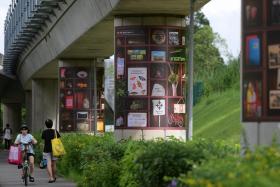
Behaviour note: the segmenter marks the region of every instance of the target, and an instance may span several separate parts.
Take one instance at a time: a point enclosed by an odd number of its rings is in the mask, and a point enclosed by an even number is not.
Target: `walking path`
[[[21,178],[20,177],[20,171],[19,168],[18,170],[16,165],[12,165],[8,164],[7,160],[8,156],[8,151],[6,151],[0,150],[0,187],[13,187],[24,186],[24,184]],[[41,169],[37,167],[34,172],[35,182],[33,183],[29,183],[28,186],[48,187],[52,186],[53,187],[76,187],[77,185],[72,182],[66,180],[62,178],[58,178],[55,183],[48,184],[48,180],[47,173],[46,169]]]

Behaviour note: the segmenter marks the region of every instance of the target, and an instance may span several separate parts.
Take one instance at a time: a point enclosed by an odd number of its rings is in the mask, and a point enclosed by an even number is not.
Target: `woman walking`
[[[56,163],[57,157],[54,157],[52,153],[52,147],[51,140],[55,138],[55,133],[57,134],[57,138],[61,137],[57,130],[53,129],[52,130],[53,125],[53,121],[49,119],[48,118],[45,122],[47,129],[42,132],[42,138],[44,141],[44,147],[43,154],[43,158],[47,160],[47,170],[49,178],[49,183],[54,183],[56,180]]]
[[[12,136],[11,138],[12,134],[12,129],[11,129],[9,124],[6,124],[6,129],[5,127],[3,131],[4,133],[4,139],[5,145],[5,149],[9,150],[11,143]]]

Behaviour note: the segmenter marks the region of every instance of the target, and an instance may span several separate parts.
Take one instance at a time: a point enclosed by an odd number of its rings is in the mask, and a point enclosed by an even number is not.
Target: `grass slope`
[[[239,90],[231,89],[221,93],[217,93],[213,94],[206,98],[203,98],[194,108],[194,114],[193,118],[194,120],[193,124],[194,128],[194,138],[209,138],[226,140],[235,143],[239,143],[240,139],[241,130],[240,115],[240,95]]]

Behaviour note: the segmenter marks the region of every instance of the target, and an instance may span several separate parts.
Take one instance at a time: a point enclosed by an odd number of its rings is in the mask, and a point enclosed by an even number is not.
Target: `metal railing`
[[[67,3],[66,0],[12,0],[8,10],[4,26],[4,32],[5,36],[4,43],[4,72],[8,74],[15,74],[16,65],[19,57],[36,37],[39,33],[39,32],[43,30],[47,20],[50,20],[50,16],[55,14],[55,9],[60,9],[60,3]]]

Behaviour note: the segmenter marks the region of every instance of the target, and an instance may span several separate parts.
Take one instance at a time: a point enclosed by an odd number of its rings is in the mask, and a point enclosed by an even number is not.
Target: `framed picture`
[[[280,67],[277,72],[277,89],[279,89],[280,91]]]
[[[152,33],[151,40],[152,38],[152,43],[155,44],[159,45],[164,44],[165,44],[166,40],[166,34],[164,30],[156,29],[157,30],[153,30]]]
[[[165,115],[165,100],[163,99],[159,99],[161,100],[152,100],[153,108],[153,114],[154,116],[158,116]]]
[[[66,96],[65,97],[65,104],[64,105],[66,109],[73,109],[74,107],[74,99],[73,95],[68,95]]]
[[[88,78],[89,74],[87,70],[81,69],[82,70],[78,70],[76,73],[76,77],[82,79]]]
[[[156,84],[153,84],[152,92],[151,96],[165,96],[165,92],[166,94],[164,86],[158,83],[154,83]]]
[[[169,54],[169,60],[172,62],[182,62],[186,61],[185,49],[183,48],[173,48],[175,49],[170,49]]]
[[[147,113],[128,113],[127,118],[127,126],[130,127],[146,127],[147,125]]]
[[[271,69],[276,68],[280,68],[280,44],[276,44],[274,45],[269,45],[268,48],[269,65],[270,70]]]
[[[73,120],[73,116],[74,116],[72,111],[61,111],[61,115],[60,113],[61,117],[60,115],[61,120],[65,120],[63,121],[68,120]]]
[[[65,76],[66,68],[60,68],[60,78],[65,78]]]
[[[245,19],[247,26],[255,26],[260,25],[261,21],[262,10],[261,9],[261,1],[257,0],[248,0],[245,6],[244,5],[245,11],[244,9],[245,15]]]
[[[131,68],[128,68],[128,95],[140,95],[144,96],[147,95],[147,68],[145,67],[135,67]]]
[[[75,94],[76,108],[79,109],[89,109],[90,102],[89,100],[90,96],[89,98],[89,92],[76,92]]]
[[[151,51],[151,61],[158,62],[165,62],[166,60],[166,52],[164,51]]]
[[[260,117],[261,115],[261,107],[262,87],[261,81],[257,80],[244,80],[243,90],[244,94],[244,112],[246,117]]]
[[[269,108],[272,109],[280,109],[280,90],[270,90],[269,95]]]
[[[145,40],[145,38],[143,37],[130,37],[128,38],[127,39],[127,44],[130,45],[142,45],[146,43]]]
[[[271,0],[271,20],[273,24],[280,24],[280,0]]]
[[[76,79],[75,82],[75,88],[81,89],[85,89],[89,87],[89,80],[87,79]]]
[[[81,131],[86,132],[90,130],[90,127],[89,122],[85,121],[81,122],[77,122],[77,131]]]
[[[171,33],[171,30],[168,34],[169,40],[168,41],[169,45],[179,45],[180,41],[179,40],[179,32],[177,31],[172,31]]]
[[[128,60],[133,61],[142,61],[146,60],[146,56],[147,52],[146,49],[129,49],[127,50]]]
[[[247,50],[246,57],[246,65],[260,65],[261,59],[261,51],[260,46],[261,48],[260,42],[260,38],[256,35],[250,35],[246,37],[246,52]]]
[[[77,114],[76,119],[88,119],[88,112],[86,111],[78,111]]]
[[[124,68],[125,62],[124,58],[120,57],[117,57],[117,78],[121,78],[124,74]]]

